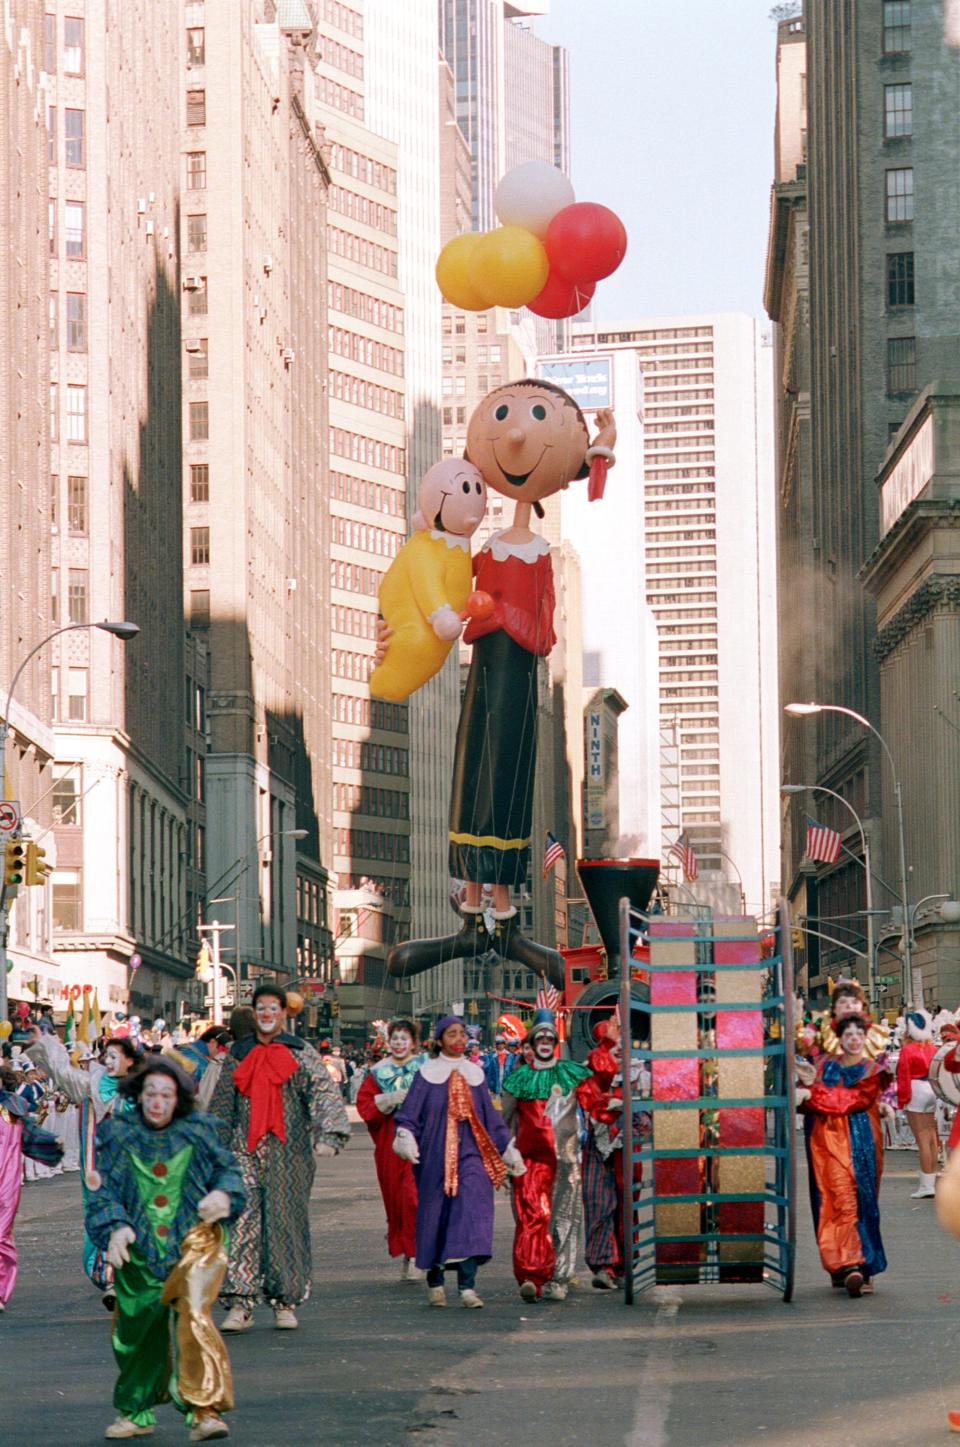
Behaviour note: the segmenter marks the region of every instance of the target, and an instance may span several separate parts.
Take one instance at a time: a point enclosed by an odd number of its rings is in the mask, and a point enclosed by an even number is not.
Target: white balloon
[[[528,161],[515,166],[502,177],[495,191],[494,203],[498,219],[505,225],[515,225],[523,227],[542,239],[545,235],[550,222],[559,211],[575,202],[575,193],[570,181],[559,169],[542,161]]]

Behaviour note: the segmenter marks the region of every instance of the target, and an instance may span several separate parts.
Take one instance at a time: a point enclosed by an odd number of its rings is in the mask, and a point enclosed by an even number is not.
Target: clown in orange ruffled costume
[[[298,1324],[293,1308],[308,1298],[311,1284],[311,1252],[308,1204],[315,1171],[315,1155],[335,1155],[346,1143],[351,1132],[342,1099],[319,1055],[305,1041],[285,1032],[286,998],[282,988],[264,983],[253,994],[256,1034],[235,1043],[225,1060],[209,1109],[219,1120],[224,1142],[235,1152],[240,1165],[247,1203],[231,1237],[229,1267],[220,1300],[230,1309],[221,1329],[227,1332],[245,1331],[252,1325],[254,1306],[262,1300],[273,1306],[277,1328],[294,1329]]]

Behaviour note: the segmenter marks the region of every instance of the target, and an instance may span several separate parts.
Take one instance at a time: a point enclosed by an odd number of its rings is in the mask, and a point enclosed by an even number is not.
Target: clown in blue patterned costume
[[[314,1155],[334,1156],[346,1145],[351,1132],[341,1094],[316,1051],[301,1038],[285,1033],[286,995],[282,987],[264,982],[252,994],[257,1033],[234,1043],[225,1060],[210,1104],[211,1113],[218,1117],[223,1140],[238,1157],[247,1203],[231,1239],[229,1268],[220,1299],[230,1308],[221,1328],[227,1333],[249,1330],[257,1301],[266,1301],[273,1307],[275,1327],[284,1331],[298,1328],[294,1307],[307,1299],[311,1286],[311,1246],[308,1207],[315,1171]]]
[[[119,1414],[104,1435],[111,1440],[153,1435],[156,1405],[171,1399],[188,1420],[191,1441],[205,1441],[229,1435],[221,1414],[234,1406],[230,1363],[210,1313],[227,1265],[225,1224],[237,1219],[245,1200],[237,1160],[221,1143],[214,1120],[194,1110],[194,1081],[171,1058],[153,1055],[119,1087],[133,1108],[103,1121],[97,1135],[98,1188],[86,1197],[86,1224],[89,1236],[113,1265],[116,1302],[111,1339],[119,1372],[112,1402]]]
[[[87,1072],[72,1064],[67,1049],[58,1037],[35,1029],[26,1052],[35,1063],[49,1075],[57,1089],[70,1101],[81,1108],[80,1136],[83,1199],[85,1207],[90,1192],[98,1188],[99,1178],[95,1158],[95,1134],[102,1122],[113,1114],[114,1109],[125,1110],[130,1108],[127,1102],[118,1096],[119,1085],[139,1058],[139,1052],[131,1037],[112,1037],[105,1047],[103,1064],[91,1060]],[[109,1310],[114,1307],[113,1272],[104,1255],[85,1233],[83,1243],[83,1265],[88,1277],[103,1294],[104,1303]]]

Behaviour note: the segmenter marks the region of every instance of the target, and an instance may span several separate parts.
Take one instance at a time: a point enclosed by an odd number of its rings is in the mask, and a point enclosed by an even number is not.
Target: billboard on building
[[[613,366],[611,357],[598,357],[585,358],[571,357],[563,360],[541,362],[538,367],[538,375],[560,387],[576,400],[583,410],[613,407]]]

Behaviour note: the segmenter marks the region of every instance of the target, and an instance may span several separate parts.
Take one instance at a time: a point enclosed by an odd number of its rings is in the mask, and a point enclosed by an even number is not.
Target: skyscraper
[[[702,883],[742,880],[747,906],[758,913],[768,910],[778,881],[776,668],[774,507],[772,485],[772,351],[755,320],[741,315],[660,318],[595,330],[587,323],[574,324],[574,349],[631,349],[643,373],[644,575],[647,601],[656,621],[659,642],[658,687],[661,748],[662,846],[669,847],[673,830],[685,830],[697,853]],[[620,688],[617,677],[590,681]],[[621,730],[621,765],[623,769],[626,715]]]

